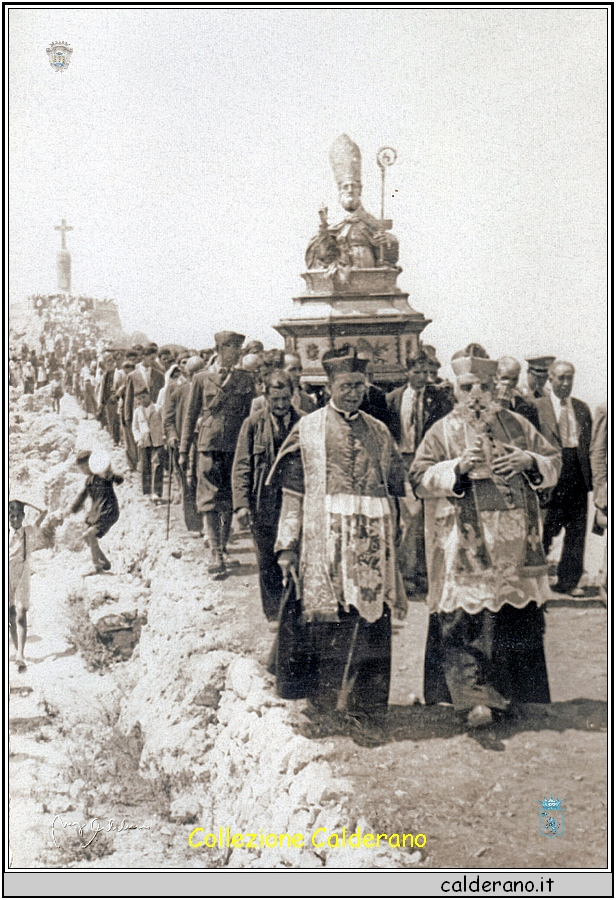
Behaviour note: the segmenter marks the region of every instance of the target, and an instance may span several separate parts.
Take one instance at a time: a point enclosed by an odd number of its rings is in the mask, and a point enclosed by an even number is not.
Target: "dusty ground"
[[[412,700],[421,696],[421,674],[427,617],[424,605],[413,602],[405,626],[395,634],[390,724],[381,747],[361,747],[345,736],[327,737],[328,759],[337,775],[351,778],[349,825],[361,817],[385,832],[423,832],[428,838],[421,865],[484,867],[502,866],[593,867],[606,865],[606,610],[592,601],[550,604],[547,620],[546,646],[553,705],[529,709],[519,720],[470,737],[447,708],[426,709]],[[15,866],[66,865],[204,865],[185,847],[186,825],[170,822],[162,788],[156,793],[135,768],[128,797],[125,783],[110,777],[106,795],[88,796],[88,758],[79,754],[80,732],[67,730],[61,723],[78,719],[83,710],[83,746],[90,747],[92,720],[104,721],[124,683],[131,685],[133,661],[116,664],[113,675],[91,673],[67,640],[68,612],[56,597],[57,586],[70,576],[50,550],[36,556],[27,655],[29,670],[22,676],[10,665],[12,844]],[[218,587],[216,606],[202,614],[204,625],[214,615],[220,632],[228,635],[228,649],[265,661],[272,638],[261,612],[254,555],[248,537],[242,537],[230,548],[242,565]],[[69,853],[66,828],[57,849],[51,839],[51,823],[58,813],[65,820],[85,821],[95,814],[147,825],[149,829],[116,835],[113,844],[98,838],[88,856],[78,847]],[[171,506],[171,539],[156,551],[176,554],[178,579],[208,583],[202,543],[187,536],[180,521],[180,507]],[[550,840],[539,835],[538,800],[550,795],[566,799],[566,836]],[[160,540],[166,512],[163,508],[149,512]],[[76,583],[88,567],[84,555],[73,554]],[[284,704],[300,713],[303,702]],[[126,579],[120,570],[109,581]],[[125,490],[135,492],[138,484],[130,482]]]

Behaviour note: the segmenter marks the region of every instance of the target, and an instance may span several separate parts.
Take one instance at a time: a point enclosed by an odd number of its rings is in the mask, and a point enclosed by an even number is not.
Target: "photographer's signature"
[[[52,825],[52,837],[57,848],[59,846],[56,840],[56,833],[57,829],[76,828],[80,839],[82,848],[85,849],[90,846],[100,833],[118,833],[133,830],[150,830],[149,824],[138,825],[128,824],[123,818],[120,823],[116,823],[113,819],[109,818],[106,823],[98,818],[94,818],[88,823],[82,823],[66,821],[60,815],[56,815],[53,820]]]

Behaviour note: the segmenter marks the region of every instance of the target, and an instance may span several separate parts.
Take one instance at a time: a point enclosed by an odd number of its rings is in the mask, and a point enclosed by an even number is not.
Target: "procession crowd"
[[[151,343],[119,348],[104,340],[84,298],[59,299],[36,307],[44,322],[39,349],[12,347],[9,383],[27,394],[49,386],[56,410],[65,391],[73,395],[125,451],[128,470],[140,472],[142,493],[162,504],[166,477],[180,485],[185,529],[206,543],[208,572],[216,579],[228,578],[238,566],[229,551],[234,513],[239,529],[250,529],[256,552],[263,612],[276,635],[269,661],[281,697],[307,698],[317,718],[377,739],[386,716],[390,681],[392,618],[403,618],[408,598],[426,599],[430,614],[424,673],[425,703],[451,703],[472,728],[486,725],[526,702],[550,702],[543,642],[543,605],[550,592],[581,596],[589,492],[593,492],[596,533],[607,528],[607,413],[601,406],[593,416],[585,402],[571,397],[575,372],[571,363],[548,356],[530,358],[523,385],[520,362],[510,356],[491,360],[482,345],[472,343],[452,356],[455,384],[442,379],[435,347],[421,344],[407,356],[407,382],[386,394],[374,384],[374,361],[350,343],[323,353],[326,386],[304,386],[301,358],[229,331],[217,333],[212,348],[201,350]],[[81,452],[77,461],[87,480],[71,511],[78,512],[90,496],[86,535],[97,572],[111,567],[98,542],[121,515],[113,488],[122,476],[93,465],[88,452]],[[23,522],[12,507],[11,566],[26,559],[26,544],[18,541]],[[547,559],[553,540],[565,529],[555,583],[549,584]],[[601,597],[606,599],[607,569],[604,565]],[[18,593],[11,589],[14,616]]]

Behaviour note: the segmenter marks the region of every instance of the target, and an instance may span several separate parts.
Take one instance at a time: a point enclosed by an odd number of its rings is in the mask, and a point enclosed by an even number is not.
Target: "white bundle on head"
[[[95,446],[91,454],[89,461],[89,467],[91,472],[96,475],[102,476],[111,466],[111,459],[108,453],[101,447]]]

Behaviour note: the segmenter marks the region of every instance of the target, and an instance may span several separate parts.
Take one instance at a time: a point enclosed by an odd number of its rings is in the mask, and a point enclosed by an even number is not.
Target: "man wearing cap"
[[[279,648],[277,667],[278,688],[283,696],[309,697],[315,712],[346,726],[359,727],[367,737],[374,736],[387,712],[391,659],[391,610],[403,611],[406,600],[397,568],[395,546],[398,498],[404,496],[404,470],[402,460],[385,425],[359,410],[366,384],[364,373],[367,361],[352,355],[321,360],[328,378],[330,401],[324,408],[301,418],[282,447],[269,481],[281,485],[283,495],[276,547],[285,579],[297,578],[302,620],[306,623],[305,644],[307,656],[294,684],[281,686],[288,668]]]
[[[571,363],[561,360],[554,360],[550,366],[548,376],[552,393],[536,400],[542,434],[562,453],[562,467],[559,479],[546,507],[543,534],[543,546],[547,555],[554,539],[564,527],[565,532],[562,553],[557,569],[557,582],[552,588],[555,592],[583,596],[583,590],[577,587],[583,573],[584,551],[586,533],[588,494],[592,489],[592,476],[590,460],[590,444],[592,432],[592,418],[588,406],[582,401],[571,397],[575,371]]]
[[[168,447],[174,454],[179,446],[193,377],[205,368],[205,364],[201,356],[192,356],[185,361],[184,372],[185,382],[166,394],[163,415],[163,423]],[[193,431],[193,437],[187,448],[187,465],[179,468],[182,485],[182,494],[185,523],[189,532],[196,536],[202,533],[203,517],[196,506],[197,470],[197,459],[198,455],[196,447],[197,433]]]
[[[428,371],[429,357],[422,347],[408,355],[406,362],[408,383],[386,395],[389,412],[389,427],[403,458],[407,472],[412,464],[416,450],[427,431],[453,408],[454,402],[449,391],[433,384],[428,384]],[[427,590],[427,575],[424,536],[423,504],[411,495],[404,504],[403,535],[400,550],[400,562],[410,593],[425,594]]]
[[[555,356],[545,356],[541,357],[526,357],[526,361],[528,365],[526,384],[520,387],[520,392],[527,401],[531,402],[549,395],[546,386],[548,379],[548,371],[550,366],[555,360]]]
[[[494,399],[494,381],[498,361],[473,357],[458,357],[451,362],[456,378],[457,404],[451,412],[432,427],[419,446],[410,474],[411,485],[425,504],[425,526],[429,581],[428,604],[430,615],[425,662],[424,690],[426,703],[448,702],[466,716],[470,728],[491,723],[494,710],[506,711],[512,702],[550,702],[543,643],[543,604],[549,592],[536,489],[554,486],[560,471],[560,453],[524,418],[504,408]]]
[[[209,572],[223,578],[229,565],[226,554],[233,513],[231,478],[233,459],[241,425],[250,412],[251,403],[255,394],[253,379],[249,373],[237,367],[245,335],[225,331],[215,335],[217,359],[207,371],[200,372],[193,379],[181,433],[179,463],[182,468],[186,465],[188,450],[199,421],[197,445],[198,457],[197,509],[205,518],[212,559]]]

